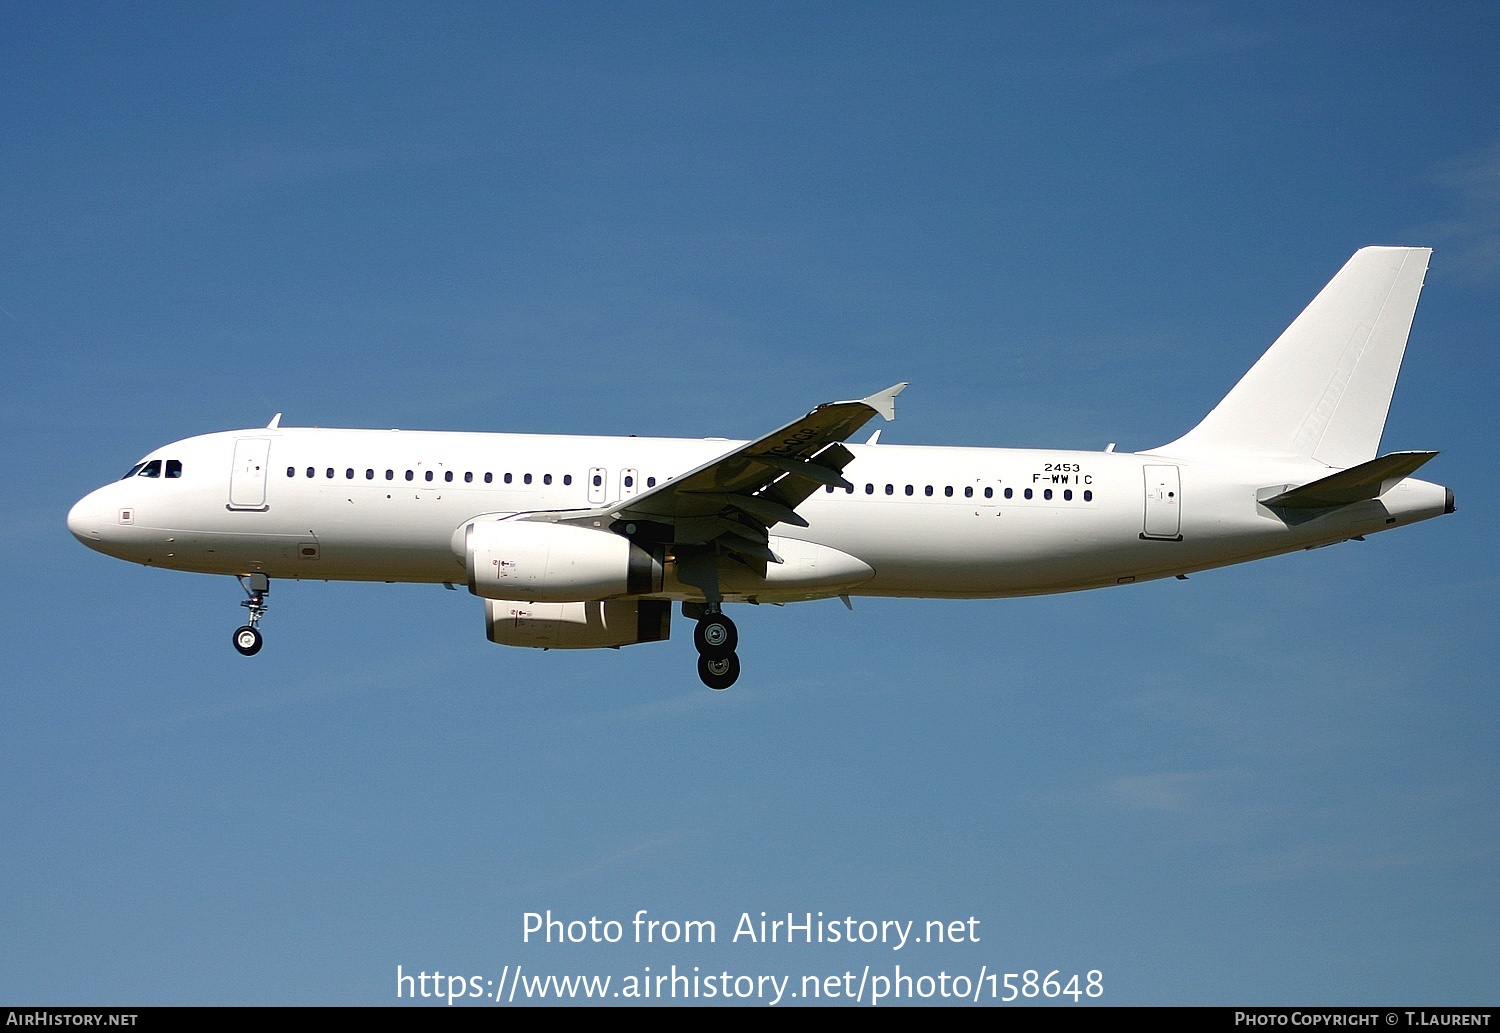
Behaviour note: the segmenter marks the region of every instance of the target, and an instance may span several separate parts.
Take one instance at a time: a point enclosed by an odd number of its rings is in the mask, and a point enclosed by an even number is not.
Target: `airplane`
[[[1367,247],[1358,251],[1213,410],[1192,430],[1169,443],[1137,453],[922,446],[846,442],[876,414],[891,421],[902,382],[860,400],[830,402],[754,441],[282,427],[279,413],[266,427],[195,436],[160,447],[71,507],[67,527],[90,549],[148,566],[237,577],[249,618],[232,636],[240,654],[259,652],[271,578],[465,584],[484,604],[488,639],[499,644],[550,649],[613,648],[668,639],[674,602],[693,624],[699,676],[710,689],[726,689],[739,677],[738,631],[722,606],[852,597],[997,598],[1093,589],[1170,577],[1340,542],[1454,512],[1452,490],[1411,477],[1436,451],[1377,451],[1431,252],[1427,247]]]

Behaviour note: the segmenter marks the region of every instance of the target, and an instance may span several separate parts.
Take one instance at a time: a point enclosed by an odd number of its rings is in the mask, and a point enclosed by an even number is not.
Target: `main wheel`
[[[723,658],[715,659],[700,657],[698,664],[698,671],[700,678],[709,688],[720,691],[726,689],[735,683],[740,673],[740,664],[736,654],[732,652]]]
[[[263,644],[263,637],[257,629],[249,626],[242,626],[234,632],[233,643],[236,650],[243,655],[252,656],[259,652]]]
[[[713,613],[705,616],[697,622],[694,632],[694,644],[701,657],[718,660],[733,654],[738,645],[738,636],[736,627],[732,620],[720,613]]]

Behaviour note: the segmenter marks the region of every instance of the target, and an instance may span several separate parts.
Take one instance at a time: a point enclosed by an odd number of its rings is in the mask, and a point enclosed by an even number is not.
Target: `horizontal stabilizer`
[[[1380,497],[1435,456],[1438,452],[1396,452],[1369,461],[1290,490],[1272,489],[1276,494],[1258,501],[1269,507],[1293,509],[1310,509],[1334,507]]]

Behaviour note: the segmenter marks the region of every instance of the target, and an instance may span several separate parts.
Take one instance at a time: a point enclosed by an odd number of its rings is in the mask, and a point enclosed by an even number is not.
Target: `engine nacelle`
[[[581,602],[533,602],[487,599],[485,603],[489,640],[503,645],[566,649],[617,647],[636,643],[667,640],[670,632],[671,602],[657,600],[616,599]]]
[[[538,602],[576,602],[660,591],[662,582],[661,553],[648,551],[614,533],[562,524],[523,520],[475,521],[463,528],[465,561],[470,592],[487,599]]]

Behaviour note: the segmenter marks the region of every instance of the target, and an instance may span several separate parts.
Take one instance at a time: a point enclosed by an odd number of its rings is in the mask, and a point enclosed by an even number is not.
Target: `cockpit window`
[[[165,477],[169,479],[181,478],[182,473],[182,462],[175,460],[167,460],[165,464]]]
[[[160,477],[162,466],[162,460],[153,460],[143,465],[137,476],[155,478]]]
[[[134,465],[121,479],[128,479],[138,474],[146,464],[143,462]]]

